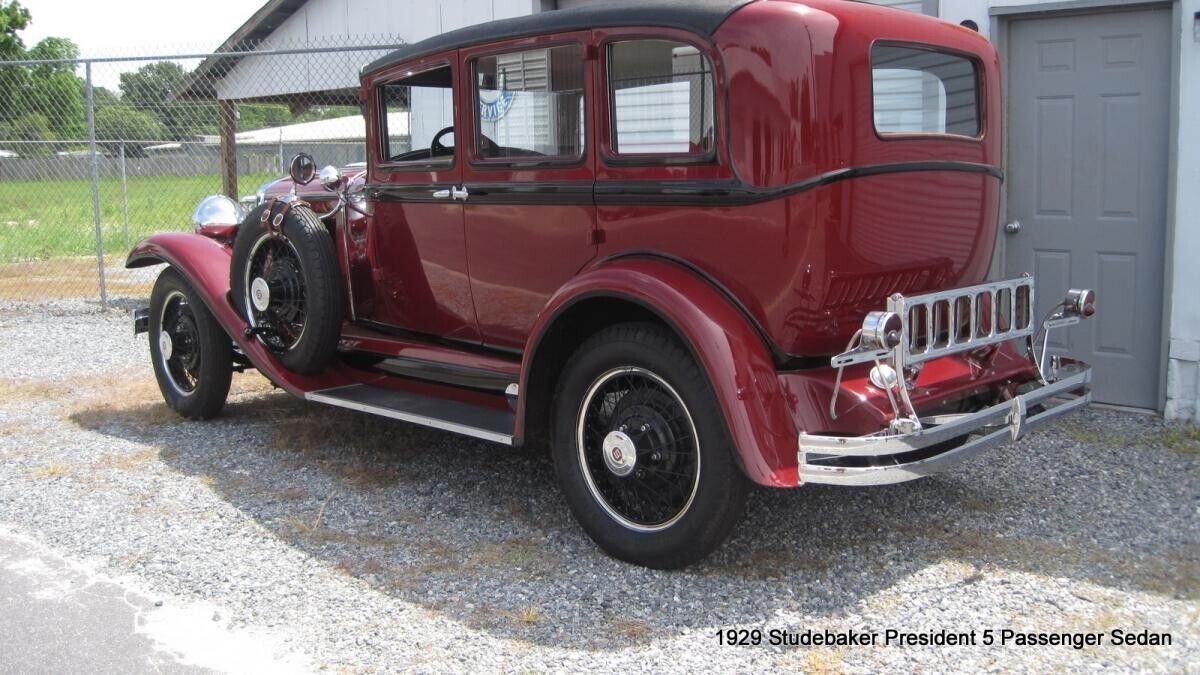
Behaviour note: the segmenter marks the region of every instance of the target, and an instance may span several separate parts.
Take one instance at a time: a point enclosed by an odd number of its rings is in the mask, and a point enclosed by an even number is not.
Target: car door
[[[366,191],[368,217],[350,221],[351,290],[356,319],[439,337],[478,343],[479,339],[468,277],[462,203],[458,197],[462,174],[462,149],[454,131],[461,128],[454,86],[459,78],[456,52],[386,70],[371,83],[369,124],[372,148]]]
[[[466,80],[461,106],[470,138],[460,142],[471,149],[464,170],[465,218],[472,291],[483,341],[492,347],[521,350],[532,325],[552,294],[595,256],[594,155],[590,140],[592,62],[585,58],[590,33],[582,32],[519,40],[461,51],[460,64]]]

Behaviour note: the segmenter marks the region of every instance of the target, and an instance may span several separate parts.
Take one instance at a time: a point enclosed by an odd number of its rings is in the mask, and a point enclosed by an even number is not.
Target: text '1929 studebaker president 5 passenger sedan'
[[[263,187],[248,208],[220,195],[197,207],[194,233],[163,233],[138,243],[127,266],[166,265],[135,328],[149,333],[152,362],[165,400],[187,418],[213,417],[226,399],[232,369],[253,368],[293,395],[514,446],[548,447],[565,500],[583,528],[607,553],[627,561],[660,568],[689,565],[719,546],[740,518],[750,486],[867,485],[901,482],[939,472],[1088,402],[1089,368],[1063,356],[1046,357],[1047,332],[1093,314],[1092,291],[1059,289],[1065,298],[1036,317],[1033,277],[986,282],[994,249],[1002,171],[1000,79],[996,51],[976,32],[912,13],[838,0],[649,0],[641,5],[556,11],[459,29],[401,49],[363,68],[360,92],[367,132],[364,165],[338,170],[298,155],[289,177]]]

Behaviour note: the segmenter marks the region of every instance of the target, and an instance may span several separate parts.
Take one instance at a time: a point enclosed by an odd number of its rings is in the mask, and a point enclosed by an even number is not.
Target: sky
[[[19,0],[31,12],[32,22],[20,35],[28,48],[46,36],[68,37],[80,47],[81,56],[150,55],[212,51],[249,18],[267,0]],[[102,67],[96,65],[96,83],[114,89],[121,70],[135,69],[140,63]]]

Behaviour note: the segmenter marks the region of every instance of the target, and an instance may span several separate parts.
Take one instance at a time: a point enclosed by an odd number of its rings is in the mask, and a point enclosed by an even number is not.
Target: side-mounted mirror
[[[315,161],[312,156],[305,153],[299,153],[292,159],[289,170],[289,174],[291,178],[296,185],[306,185],[312,181],[316,175],[317,170]]]
[[[327,190],[331,192],[337,192],[342,188],[344,182],[340,172],[337,168],[331,165],[327,165],[320,170],[318,178],[322,186]]]

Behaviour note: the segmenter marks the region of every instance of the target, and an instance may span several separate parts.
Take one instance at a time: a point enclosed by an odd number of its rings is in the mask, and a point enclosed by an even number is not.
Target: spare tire
[[[271,350],[285,368],[300,374],[316,374],[325,368],[335,352],[343,321],[343,297],[341,277],[332,237],[313,211],[303,202],[286,203],[270,201],[252,210],[237,232],[233,248],[230,277],[231,296],[235,306],[250,326],[249,332]],[[270,213],[264,223],[263,213],[269,209]],[[281,213],[283,217],[276,226],[276,216]]]

